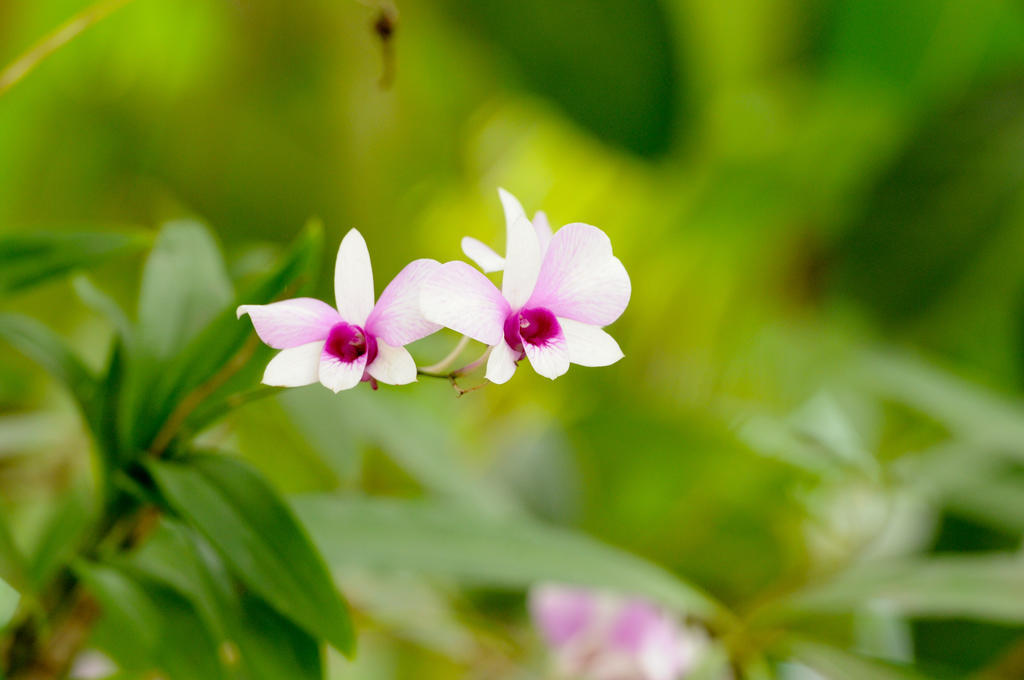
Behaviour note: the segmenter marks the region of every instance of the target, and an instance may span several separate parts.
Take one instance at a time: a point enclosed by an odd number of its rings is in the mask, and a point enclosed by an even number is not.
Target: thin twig
[[[123,6],[128,4],[133,0],[103,0],[86,8],[42,38],[0,72],[0,97],[4,94],[22,79],[41,62],[93,25]]]

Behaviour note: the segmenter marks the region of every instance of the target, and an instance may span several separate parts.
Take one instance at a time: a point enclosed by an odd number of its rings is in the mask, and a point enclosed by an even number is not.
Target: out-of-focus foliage
[[[129,556],[70,562],[104,494],[156,501],[146,472],[104,480],[102,453],[123,464],[153,446],[177,455],[196,445],[242,457],[283,493],[316,494],[294,502],[353,610],[360,651],[354,662],[331,650],[323,659],[330,678],[522,678],[545,672],[545,654],[524,616],[523,587],[542,576],[642,590],[711,624],[738,675],[797,678],[1021,676],[1024,507],[1024,172],[1024,6],[1008,0],[672,0],[636,2],[453,2],[135,0],[49,57],[0,100],[0,578],[23,594],[15,620],[36,611],[33,589],[67,570],[91,585],[108,610],[89,643],[114,658],[130,678],[158,664],[172,677],[319,677],[322,656],[309,628],[251,584],[243,591],[232,555],[182,505]],[[506,187],[557,224],[583,220],[605,229],[633,279],[632,305],[612,329],[627,358],[606,369],[574,369],[553,383],[521,370],[510,384],[455,397],[442,381],[333,395],[317,386],[251,402],[268,351],[258,349],[164,436],[181,403],[247,347],[252,327],[235,320],[231,305],[295,294],[299,278],[328,300],[332,282],[315,273],[350,226],[366,235],[379,283],[415,257],[456,258],[463,234],[504,245],[496,186]],[[0,2],[0,65],[88,4],[84,0]],[[118,639],[118,616],[148,630],[175,633],[148,647]],[[456,339],[442,332],[411,347],[422,364],[442,358]],[[690,585],[735,614],[717,619],[686,598]],[[323,219],[326,248],[296,234],[311,216]]]

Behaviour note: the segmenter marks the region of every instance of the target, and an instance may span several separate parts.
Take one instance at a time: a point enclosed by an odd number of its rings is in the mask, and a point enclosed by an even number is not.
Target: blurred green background
[[[211,225],[237,281],[259,270],[315,215],[327,228],[326,272],[342,234],[356,226],[370,245],[378,291],[411,258],[457,259],[463,234],[504,247],[498,185],[518,195],[529,213],[543,208],[555,226],[582,220],[606,230],[633,280],[632,305],[611,329],[627,357],[608,369],[575,368],[554,384],[524,369],[506,386],[490,386],[457,400],[443,381],[331,395],[317,385],[247,406],[205,433],[210,442],[247,457],[289,492],[334,491],[515,507],[641,555],[703,586],[739,612],[861,561],[933,553],[1017,552],[1024,527],[1024,59],[1024,4],[1008,0],[435,0],[295,0],[135,0],[54,54],[0,99],[0,231],[145,226],[189,216]],[[538,678],[544,656],[525,619],[521,593],[457,587],[441,579],[345,571],[340,582],[360,615],[362,653],[355,663],[332,658],[333,678]],[[0,348],[0,500],[20,542],[34,543],[56,499],[89,482],[88,444],[69,397],[5,345]],[[963,608],[904,617],[866,596],[853,612],[808,624],[819,636],[879,658],[913,661],[934,677],[1024,677],[1022,616],[968,616]],[[95,366],[103,362],[113,330],[62,281],[7,297],[2,308],[33,314],[63,334]],[[75,0],[0,0],[0,65],[88,4]],[[134,309],[142,255],[113,259],[90,274],[127,309]],[[424,365],[441,359],[456,339],[444,332],[411,348]],[[1023,577],[990,586],[985,598],[1024,597]],[[330,299],[330,276],[320,275],[317,296]],[[384,15],[395,27],[387,39],[375,27]]]

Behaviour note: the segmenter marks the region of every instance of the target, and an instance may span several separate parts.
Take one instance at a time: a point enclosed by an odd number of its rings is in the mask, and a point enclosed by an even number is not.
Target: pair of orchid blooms
[[[531,223],[516,197],[499,188],[507,226],[507,251],[504,259],[477,239],[463,238],[462,249],[485,273],[504,271],[500,290],[480,271],[459,260],[443,264],[431,259],[416,259],[400,271],[374,304],[373,276],[366,242],[356,229],[349,230],[339,246],[335,272],[336,308],[314,298],[296,298],[263,305],[241,305],[236,313],[249,316],[261,341],[280,351],[268,364],[262,382],[271,386],[296,387],[319,382],[336,393],[366,381],[400,385],[416,381],[419,371],[404,346],[446,327],[487,345],[485,378],[494,383],[507,383],[524,355],[538,374],[554,379],[566,373],[571,363],[586,366],[608,366],[624,356],[615,340],[601,328],[613,322],[624,312],[631,294],[630,278],[621,262],[613,254],[609,237],[594,225],[570,223],[553,233],[543,212],[538,212]],[[446,376],[458,375],[483,362],[483,358]]]

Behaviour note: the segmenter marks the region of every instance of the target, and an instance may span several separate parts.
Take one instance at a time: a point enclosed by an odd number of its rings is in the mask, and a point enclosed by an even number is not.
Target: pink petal
[[[598,327],[562,317],[556,317],[565,336],[570,362],[584,366],[592,367],[607,366],[616,362],[624,356],[617,342],[609,334]]]
[[[609,325],[620,316],[628,304],[631,291],[630,279],[621,262],[613,255],[610,241],[603,231],[590,225],[574,223],[563,227],[554,235],[541,267],[536,286],[527,306],[531,307],[540,306],[548,308],[558,316],[597,326]]]
[[[529,342],[523,342],[523,350],[531,365],[538,374],[551,379],[555,379],[568,371],[570,363],[566,339],[563,333],[559,328],[558,334],[547,339],[543,344],[535,345]]]
[[[536,233],[538,240],[542,256],[548,249],[552,236],[552,228],[545,212],[541,211],[537,211],[533,219],[532,223]]]
[[[333,355],[323,351],[320,355],[318,371],[319,382],[336,393],[356,386],[362,379],[366,365],[366,353],[351,362],[344,362]]]
[[[565,645],[585,631],[591,624],[598,612],[596,598],[588,591],[581,589],[550,585],[545,585],[530,590],[529,609],[535,625],[543,634],[549,644],[556,647]]]
[[[342,319],[348,323],[363,326],[374,306],[374,294],[372,270],[366,242],[356,229],[351,229],[346,235],[339,246],[335,271],[335,290],[337,309]]]
[[[445,326],[488,345],[494,345],[503,339],[503,324],[510,311],[509,305],[494,285],[482,274],[464,262],[450,262],[442,265],[422,283],[420,302],[424,316],[430,321]]]
[[[295,298],[265,305],[243,305],[237,308],[237,317],[248,314],[259,337],[265,344],[277,349],[286,349],[326,338],[330,328],[340,320],[337,311],[322,301],[311,298]]]
[[[541,263],[541,252],[536,233],[515,197],[502,189],[498,191],[505,209],[507,224],[507,236],[506,253],[502,292],[512,309],[519,309],[526,303],[534,289]]]
[[[388,285],[366,320],[366,330],[391,345],[402,346],[426,336],[440,329],[441,325],[428,321],[423,315],[420,304],[421,287],[425,279],[436,271],[441,266],[439,262],[429,259],[419,259],[407,264]]]
[[[491,248],[482,242],[472,237],[464,237],[461,242],[461,246],[464,254],[472,260],[480,269],[486,273],[501,271],[505,265],[505,260]]]
[[[666,619],[659,610],[646,601],[634,599],[622,602],[613,622],[609,634],[609,643],[631,654],[639,654],[646,644],[649,636],[659,631],[666,623]]]
[[[487,363],[485,377],[489,381],[496,384],[502,384],[508,381],[514,374],[517,366],[516,361],[519,357],[519,353],[514,350],[502,339],[492,347]]]
[[[378,353],[373,363],[368,366],[366,370],[372,377],[381,382],[394,385],[403,385],[417,381],[417,370],[413,358],[403,346],[392,346],[378,339],[377,343]]]
[[[321,340],[281,350],[270,362],[263,375],[262,381],[265,385],[284,387],[298,387],[318,382],[318,367],[325,343]]]

